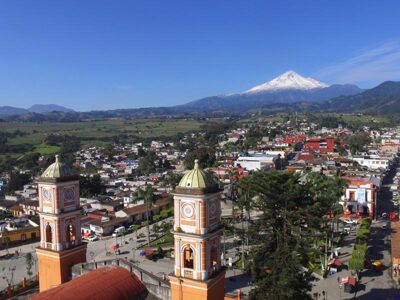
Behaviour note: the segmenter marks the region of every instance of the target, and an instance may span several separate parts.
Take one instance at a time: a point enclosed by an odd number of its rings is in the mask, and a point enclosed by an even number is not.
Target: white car
[[[88,241],[97,241],[99,239],[98,236],[94,235],[90,235],[92,236],[89,236]]]
[[[357,224],[358,222],[359,221],[352,219],[345,218],[341,219],[344,223],[349,224]]]

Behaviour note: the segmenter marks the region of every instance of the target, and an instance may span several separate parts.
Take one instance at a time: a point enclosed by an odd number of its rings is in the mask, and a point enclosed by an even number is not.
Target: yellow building
[[[20,218],[10,221],[4,226],[0,230],[0,249],[6,248],[15,244],[22,243],[26,241],[36,241],[40,236],[40,226],[32,221],[26,218]]]

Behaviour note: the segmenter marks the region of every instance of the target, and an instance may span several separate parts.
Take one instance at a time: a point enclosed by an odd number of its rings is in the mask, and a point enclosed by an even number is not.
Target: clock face
[[[74,190],[73,188],[69,188],[65,190],[64,194],[65,200],[70,201],[74,200],[75,192],[74,194]]]
[[[46,189],[43,189],[42,191],[43,195],[43,199],[46,201],[50,201],[51,199],[51,194],[50,190]]]
[[[182,212],[183,217],[188,218],[192,218],[194,214],[194,210],[193,205],[185,203],[187,204],[183,204],[181,210],[181,214]]]

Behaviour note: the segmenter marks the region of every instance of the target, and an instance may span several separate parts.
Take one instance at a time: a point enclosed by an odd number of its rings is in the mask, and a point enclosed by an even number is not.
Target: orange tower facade
[[[72,172],[66,165],[60,162],[58,156],[56,156],[56,162],[47,168],[38,181],[39,209],[41,237],[40,245],[36,250],[38,259],[39,279],[40,292],[44,291],[70,280],[72,265],[86,261],[86,244],[82,244],[80,217],[79,177]]]
[[[172,300],[199,300],[201,299],[220,300],[224,299],[224,289],[225,271],[221,266],[220,244],[221,236],[220,220],[221,212],[219,190],[211,175],[200,168],[196,159],[194,169],[184,176],[175,190],[174,197],[174,209],[175,213],[174,220],[175,265],[174,272],[170,277],[172,296]]]

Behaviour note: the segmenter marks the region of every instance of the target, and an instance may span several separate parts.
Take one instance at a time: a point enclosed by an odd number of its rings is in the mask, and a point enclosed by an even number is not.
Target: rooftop
[[[43,292],[32,298],[34,300],[56,299],[61,300],[67,300],[71,299],[78,300],[92,300],[90,299],[105,300],[143,299],[143,294],[147,293],[146,288],[138,278],[122,267],[104,267],[88,273],[82,276]]]

